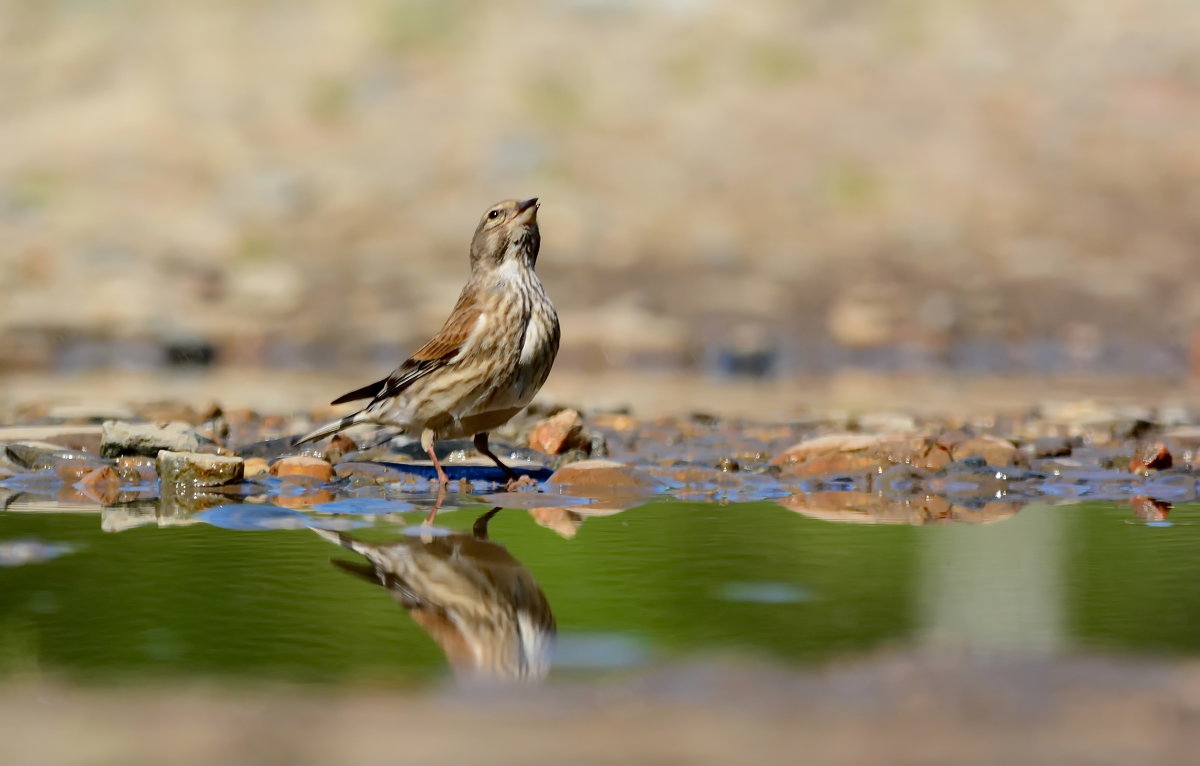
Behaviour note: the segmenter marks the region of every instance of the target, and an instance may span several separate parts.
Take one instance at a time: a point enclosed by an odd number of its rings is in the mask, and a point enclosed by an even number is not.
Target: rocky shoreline
[[[1181,406],[1104,407],[1087,400],[954,418],[880,413],[814,415],[798,421],[766,424],[702,414],[640,418],[629,413],[533,406],[494,435],[498,453],[528,478],[516,492],[504,492],[499,470],[477,457],[466,439],[437,445],[452,480],[452,503],[485,502],[528,509],[540,522],[570,537],[588,514],[619,512],[659,497],[718,503],[768,501],[802,514],[831,521],[918,524],[957,521],[984,523],[1009,517],[1030,502],[1127,501],[1135,519],[1165,522],[1174,504],[1195,501],[1200,493],[1200,412]],[[370,429],[341,435],[324,445],[291,446],[292,437],[331,414],[329,408],[287,415],[165,402],[134,407],[92,408],[32,403],[13,410],[0,432],[0,500],[8,510],[57,506],[101,511],[106,530],[146,524],[192,523],[205,510],[241,506],[238,523],[305,525],[337,503],[336,512],[352,513],[365,502],[392,502],[407,508],[426,507],[433,490],[431,466],[413,441]]]

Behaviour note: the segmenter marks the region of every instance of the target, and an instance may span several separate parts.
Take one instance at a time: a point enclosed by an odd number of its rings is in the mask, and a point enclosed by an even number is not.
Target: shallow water
[[[1182,504],[1147,523],[1128,503],[1032,504],[996,522],[929,525],[835,523],[802,515],[772,502],[721,505],[665,499],[609,515],[566,515],[573,538],[537,524],[529,509],[504,509],[494,515],[479,550],[455,549],[450,561],[484,562],[488,582],[500,582],[494,562],[540,585],[559,634],[550,677],[633,672],[660,661],[731,653],[801,663],[855,655],[885,646],[926,644],[1039,652],[1084,648],[1140,654],[1199,653],[1200,504]],[[43,673],[87,682],[204,678],[400,684],[439,679],[464,666],[460,646],[431,620],[414,620],[370,573],[360,578],[330,559],[364,565],[362,556],[332,544],[304,524],[336,528],[368,541],[399,541],[426,552],[436,540],[465,541],[488,505],[447,505],[432,533],[419,527],[425,511],[415,499],[411,507],[362,507],[359,513],[307,511],[267,529],[230,529],[208,523],[103,531],[100,512],[70,513],[52,504],[0,512],[0,542],[20,554],[0,570],[0,674],[7,678]],[[17,540],[37,540],[43,547],[15,548]],[[486,673],[500,664],[482,660],[474,669]],[[251,507],[250,519],[273,517]]]

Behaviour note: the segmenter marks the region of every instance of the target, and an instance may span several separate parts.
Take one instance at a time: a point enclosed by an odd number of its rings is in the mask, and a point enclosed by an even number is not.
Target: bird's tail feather
[[[366,417],[363,412],[359,412],[328,423],[296,440],[293,445],[303,444],[309,442],[316,441],[339,432],[345,429],[365,421]]]

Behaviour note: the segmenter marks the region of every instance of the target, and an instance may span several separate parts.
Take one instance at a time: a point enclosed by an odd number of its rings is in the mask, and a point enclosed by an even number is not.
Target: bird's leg
[[[431,459],[435,468],[440,487],[443,494],[448,484],[448,478],[443,469],[437,457],[434,449],[435,437],[435,432],[431,429],[427,428],[423,430],[421,438],[421,444]]]
[[[423,523],[427,526],[432,525],[441,506],[446,498],[447,490],[445,484],[439,484],[435,501],[434,506],[426,517]]]
[[[490,520],[503,508],[498,506],[493,508],[488,512],[482,515],[474,522],[472,531],[475,538],[481,540],[487,540],[488,536],[488,525]]]
[[[507,481],[511,485],[518,480],[517,474],[509,467],[502,462],[495,454],[490,451],[488,444],[489,436],[487,432],[481,432],[474,435],[473,440],[474,445],[479,452],[487,457],[495,463],[505,474]]]

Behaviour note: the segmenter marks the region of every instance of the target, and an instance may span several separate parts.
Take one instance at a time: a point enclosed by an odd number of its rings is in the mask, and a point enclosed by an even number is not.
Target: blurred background
[[[540,196],[543,247],[539,270],[561,312],[565,343],[556,374],[636,369],[780,379],[852,368],[889,372],[992,374],[1136,373],[1182,379],[1200,355],[1200,140],[1200,9],[1193,0],[969,0],[518,0],[504,4],[453,0],[0,0],[0,372],[137,370],[196,365],[284,370],[387,370],[440,326],[467,274],[467,244],[480,213],[498,198]]]

